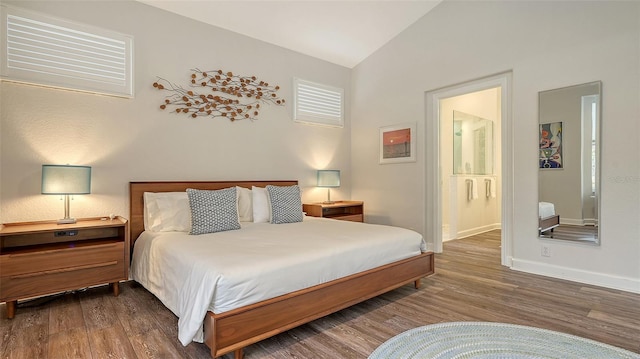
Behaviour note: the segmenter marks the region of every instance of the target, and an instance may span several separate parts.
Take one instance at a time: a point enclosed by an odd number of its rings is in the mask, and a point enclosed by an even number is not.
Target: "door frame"
[[[501,195],[502,199],[501,212],[501,265],[512,267],[513,221],[514,198],[513,189],[513,139],[512,110],[512,71],[506,71],[497,74],[425,92],[426,117],[425,134],[425,164],[424,168],[425,188],[425,234],[430,240],[433,250],[438,253],[443,251],[442,230],[442,211],[440,149],[440,100],[492,88],[501,87],[501,163],[502,167],[501,180]]]

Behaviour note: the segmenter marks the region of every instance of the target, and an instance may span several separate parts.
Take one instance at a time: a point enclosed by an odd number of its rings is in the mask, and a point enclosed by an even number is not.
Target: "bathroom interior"
[[[467,237],[501,228],[501,148],[500,144],[501,132],[500,120],[501,116],[500,88],[497,87],[440,100],[440,143],[441,189],[442,237],[443,241]]]

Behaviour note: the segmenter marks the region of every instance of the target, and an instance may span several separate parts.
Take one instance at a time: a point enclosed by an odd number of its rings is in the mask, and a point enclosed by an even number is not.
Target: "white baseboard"
[[[560,224],[571,225],[578,226],[582,226],[585,224],[583,219],[579,219],[567,218],[560,217]]]
[[[589,218],[580,219],[564,218],[560,217],[560,224],[579,226],[585,226],[589,225],[593,226],[598,224],[598,220],[597,219]]]
[[[466,230],[457,232],[457,237],[454,239],[459,239],[479,234],[487,232],[493,230],[502,228],[500,223],[494,223],[496,224],[491,224]]]
[[[511,269],[550,277],[588,284],[640,294],[640,279],[627,277],[616,276],[595,272],[576,269],[572,268],[513,258]]]

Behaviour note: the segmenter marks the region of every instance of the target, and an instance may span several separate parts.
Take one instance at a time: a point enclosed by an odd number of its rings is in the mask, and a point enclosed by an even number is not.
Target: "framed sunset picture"
[[[381,127],[379,130],[379,140],[380,144],[379,163],[384,164],[410,162],[416,162],[416,124],[413,123]]]

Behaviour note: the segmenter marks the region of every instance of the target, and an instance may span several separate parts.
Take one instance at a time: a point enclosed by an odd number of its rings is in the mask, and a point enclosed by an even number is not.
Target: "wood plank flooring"
[[[552,230],[547,231],[542,233],[540,236],[546,238],[551,238],[567,240],[587,242],[592,242],[597,241],[598,233],[598,227],[594,226],[582,226],[561,224]]]
[[[360,304],[294,329],[245,348],[245,358],[365,358],[379,345],[396,334],[422,325],[452,321],[494,321],[534,326],[586,337],[640,353],[640,295],[512,271],[500,265],[500,232],[494,231],[464,239],[445,242],[444,253],[436,255],[436,274],[424,279],[420,291],[408,285]],[[177,318],[152,295],[140,286],[129,282],[121,284],[121,296],[113,297],[106,286],[57,297],[46,303],[29,307],[20,306],[13,321],[6,319],[4,304],[0,305],[0,353],[3,358],[42,358],[46,359],[79,358],[101,359],[106,358],[209,358],[209,352],[205,345],[196,343],[184,347],[177,341]]]

